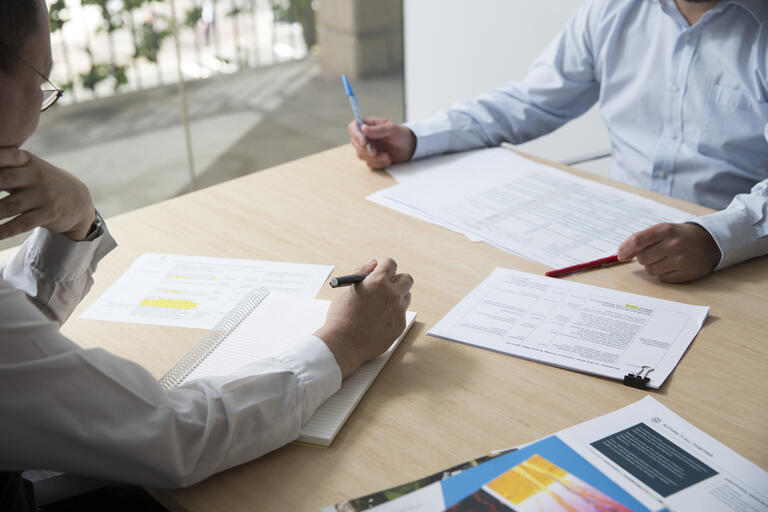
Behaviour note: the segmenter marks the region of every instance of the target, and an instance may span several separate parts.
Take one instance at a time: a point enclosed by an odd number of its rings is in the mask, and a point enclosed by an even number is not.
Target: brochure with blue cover
[[[582,457],[556,436],[551,436],[516,451],[497,458],[441,482],[445,507],[451,511],[476,510],[551,510],[547,504],[560,505],[562,510],[581,510],[634,512],[652,512],[641,503]]]

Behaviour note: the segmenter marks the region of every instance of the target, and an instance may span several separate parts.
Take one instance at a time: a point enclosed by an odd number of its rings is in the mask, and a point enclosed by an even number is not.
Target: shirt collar
[[[717,9],[721,11],[730,4],[736,5],[742,8],[751,14],[759,24],[763,19],[768,12],[766,9],[767,5],[765,0],[721,0],[719,4],[713,9]],[[657,1],[661,4],[673,9],[677,10],[674,0],[650,0],[656,2]]]
[[[768,11],[766,11],[766,4],[765,0],[730,0],[729,3],[732,3],[741,7],[748,11],[759,23],[763,21]]]

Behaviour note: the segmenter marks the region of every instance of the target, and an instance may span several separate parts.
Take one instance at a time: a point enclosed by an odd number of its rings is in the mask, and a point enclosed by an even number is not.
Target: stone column
[[[345,73],[353,79],[387,73],[402,67],[403,57],[402,0],[320,0],[318,15],[318,24],[320,51],[320,61],[324,70],[337,74]]]

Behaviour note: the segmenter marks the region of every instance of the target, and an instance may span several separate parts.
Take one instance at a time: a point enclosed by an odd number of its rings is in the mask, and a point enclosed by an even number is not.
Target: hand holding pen
[[[355,117],[347,126],[350,142],[356,150],[358,158],[364,161],[372,169],[382,169],[390,165],[405,162],[411,159],[416,147],[416,136],[409,128],[382,117],[360,117],[357,101],[347,78],[343,76],[342,81]]]
[[[357,285],[343,287],[334,292],[325,322],[314,334],[326,344],[334,356],[341,370],[342,377],[346,377],[364,362],[377,356],[386,350],[405,327],[405,313],[411,301],[411,288],[414,280],[409,274],[397,272],[397,263],[388,257],[379,263],[374,259],[357,269]]]

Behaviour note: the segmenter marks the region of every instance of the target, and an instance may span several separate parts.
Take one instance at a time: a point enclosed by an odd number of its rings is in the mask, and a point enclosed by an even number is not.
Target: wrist
[[[417,137],[415,133],[409,127],[405,127],[409,135],[409,139],[410,143],[409,145],[410,149],[407,161],[409,161],[413,158],[417,145]]]
[[[720,249],[714,238],[708,230],[702,226],[696,223],[690,223],[694,226],[699,229],[699,233],[703,241],[703,251],[704,255],[713,270],[718,265],[721,260],[722,256]]]
[[[343,336],[323,326],[314,333],[315,336],[324,342],[333,355],[341,371],[342,379],[354,372],[360,365],[360,363],[352,352],[347,348],[349,344],[344,342]]]
[[[711,269],[714,270],[720,262],[722,258],[721,252],[714,239],[707,233],[709,244],[708,257],[709,255],[709,262],[711,265]]]
[[[88,215],[86,215],[82,221],[73,229],[61,234],[74,241],[78,242],[86,239],[94,228],[97,218],[95,209],[91,209]]]

